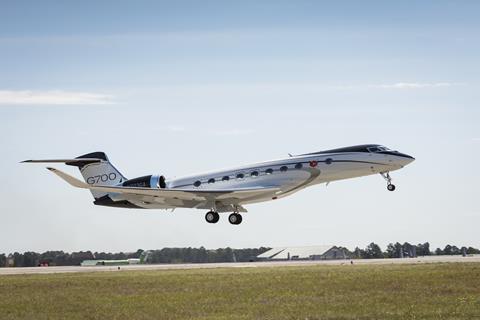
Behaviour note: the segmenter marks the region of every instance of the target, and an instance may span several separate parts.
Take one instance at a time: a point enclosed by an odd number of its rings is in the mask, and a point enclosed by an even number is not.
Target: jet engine
[[[144,176],[128,180],[122,183],[122,186],[127,187],[152,188],[162,188],[162,189],[166,187],[165,178],[164,176],[160,175],[147,175],[149,176]]]

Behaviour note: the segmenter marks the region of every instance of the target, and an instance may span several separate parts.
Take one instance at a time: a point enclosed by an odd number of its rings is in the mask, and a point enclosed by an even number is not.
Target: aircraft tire
[[[394,191],[396,189],[395,185],[391,184],[387,185],[387,190],[390,191]]]
[[[219,217],[220,218],[218,213],[213,211],[208,211],[205,216],[205,220],[209,223],[217,223],[219,221]]]
[[[243,220],[242,215],[238,214],[237,213],[238,219],[238,220],[236,224],[238,225],[241,224],[242,220]]]
[[[229,221],[232,225],[239,225],[242,221],[242,216],[240,214],[236,213],[232,213],[232,215],[231,213],[228,219]]]

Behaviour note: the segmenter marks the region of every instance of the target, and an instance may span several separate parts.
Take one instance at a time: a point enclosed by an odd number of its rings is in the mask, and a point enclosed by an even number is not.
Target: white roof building
[[[348,259],[348,253],[342,248],[336,246],[330,245],[322,245],[320,246],[314,246],[292,247],[279,247],[273,248],[264,253],[257,256],[257,259],[262,260],[316,260],[339,259]]]

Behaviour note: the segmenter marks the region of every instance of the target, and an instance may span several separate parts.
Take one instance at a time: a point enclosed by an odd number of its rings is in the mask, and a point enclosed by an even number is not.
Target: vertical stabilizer
[[[64,164],[78,167],[86,183],[93,186],[111,186],[120,184],[127,180],[110,162],[108,158],[104,152],[95,152],[87,154],[74,158],[78,161],[71,162],[67,162]],[[98,199],[108,194],[107,193],[98,191],[91,190],[92,194],[95,199]],[[99,159],[99,162],[92,162],[88,160],[84,162],[80,161],[82,159]]]

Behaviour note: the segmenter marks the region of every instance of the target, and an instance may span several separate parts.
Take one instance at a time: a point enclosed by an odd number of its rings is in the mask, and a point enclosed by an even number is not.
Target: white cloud
[[[430,88],[449,87],[461,85],[458,83],[441,82],[433,83],[429,83],[407,82],[397,82],[399,83],[388,84],[384,84],[370,85],[370,87],[375,88],[396,89],[413,89]]]
[[[85,92],[68,91],[56,90],[40,91],[36,90],[0,90],[0,105],[4,104],[13,105],[100,105],[113,104],[113,95]]]
[[[322,93],[326,91],[354,91],[378,89],[413,89],[442,88],[458,86],[465,86],[465,83],[449,82],[434,82],[430,83],[416,82],[407,82],[385,83],[370,84],[366,83],[362,84],[336,84],[317,82],[261,82],[253,83],[245,83],[227,84],[223,83],[195,84],[175,85],[138,89],[133,94],[151,94],[160,95],[163,97],[171,97],[178,99],[186,98],[192,100],[196,100],[191,97],[204,96],[212,96],[217,97],[224,95],[229,98],[243,94],[257,94],[261,95],[270,94],[287,94],[293,91],[297,93]]]

